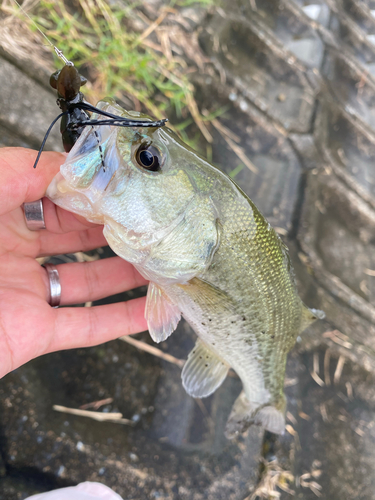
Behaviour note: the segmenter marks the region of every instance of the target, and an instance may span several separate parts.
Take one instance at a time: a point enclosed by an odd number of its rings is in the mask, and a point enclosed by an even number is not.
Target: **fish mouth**
[[[60,171],[52,180],[46,191],[46,197],[50,199],[54,204],[68,211],[81,216],[90,222],[98,224],[104,224],[103,216],[101,214],[95,213],[92,201],[84,193],[74,190],[66,180]]]

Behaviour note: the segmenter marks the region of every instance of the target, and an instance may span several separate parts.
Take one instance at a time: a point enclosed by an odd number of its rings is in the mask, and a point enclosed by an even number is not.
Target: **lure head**
[[[59,98],[61,98],[67,101],[71,101],[76,98],[80,91],[80,87],[87,83],[87,79],[79,74],[78,70],[73,65],[67,64],[62,69],[55,72],[51,75],[50,79],[50,83],[51,87],[57,90]]]
[[[165,127],[160,128],[95,126],[87,127],[71,151],[60,171],[48,189],[47,194],[55,203],[92,221],[104,224],[104,233],[113,250],[127,260],[134,263],[149,279],[185,282],[207,265],[218,242],[217,220],[218,214],[211,197],[213,186],[219,182],[223,175],[180,140],[172,131]],[[150,120],[147,116],[134,112],[127,112],[114,103],[100,102],[98,108],[132,120]]]

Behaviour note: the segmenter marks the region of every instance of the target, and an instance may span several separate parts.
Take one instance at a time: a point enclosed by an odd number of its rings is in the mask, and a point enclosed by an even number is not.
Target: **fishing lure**
[[[67,60],[63,54],[58,48],[54,46],[55,53],[65,62],[65,66],[51,75],[50,80],[51,87],[57,90],[58,96],[57,103],[62,111],[53,121],[49,127],[42,142],[41,146],[34,164],[35,169],[48,137],[55,123],[61,118],[61,123],[60,130],[62,135],[63,145],[66,152],[70,151],[82,133],[85,126],[102,126],[107,125],[121,127],[137,127],[158,128],[164,126],[168,119],[164,119],[156,121],[148,120],[133,120],[104,111],[86,102],[80,88],[87,83],[87,79],[80,74],[72,62]],[[91,119],[88,111],[105,117],[107,119]],[[100,143],[98,139],[98,145],[101,155],[103,169],[105,167]],[[96,136],[97,132],[93,129]]]

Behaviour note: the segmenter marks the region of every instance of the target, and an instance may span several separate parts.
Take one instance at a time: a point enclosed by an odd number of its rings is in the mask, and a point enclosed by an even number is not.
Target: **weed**
[[[121,101],[127,98],[132,101],[133,108],[138,110],[144,108],[157,118],[164,117],[167,109],[171,109],[181,121],[180,132],[190,123],[194,121],[207,141],[211,142],[212,138],[205,124],[209,119],[202,117],[194,97],[194,88],[188,78],[188,73],[197,68],[197,60],[191,63],[181,56],[188,45],[194,43],[196,47],[195,56],[200,59],[198,63],[204,64],[204,57],[199,48],[196,34],[192,35],[184,31],[175,20],[182,13],[173,6],[187,6],[193,3],[206,7],[214,0],[201,0],[193,2],[189,0],[176,1],[161,7],[158,12],[146,12],[142,4],[117,2],[109,3],[103,0],[76,0],[72,2],[65,0],[41,0],[27,12],[48,37],[65,55],[87,74],[92,85],[85,88],[85,96],[94,103],[105,96],[113,97]],[[55,63],[57,68],[61,68],[61,61],[56,58]],[[28,20],[28,29],[37,29]]]

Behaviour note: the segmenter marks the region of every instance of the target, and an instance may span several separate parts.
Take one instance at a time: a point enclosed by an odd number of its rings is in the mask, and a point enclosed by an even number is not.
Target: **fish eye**
[[[161,170],[162,157],[160,151],[155,146],[146,143],[141,145],[137,150],[135,154],[135,158],[139,166],[149,171],[153,171],[153,172]]]

